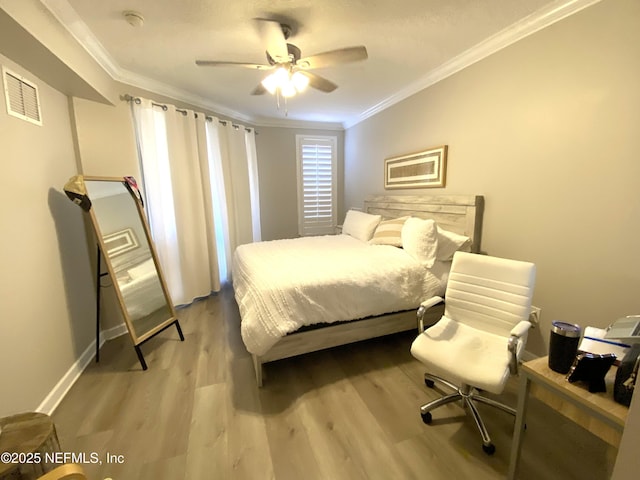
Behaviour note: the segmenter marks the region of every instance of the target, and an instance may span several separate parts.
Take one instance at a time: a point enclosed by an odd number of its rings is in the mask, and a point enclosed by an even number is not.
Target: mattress
[[[233,280],[234,292],[241,316],[241,334],[246,347],[251,354],[263,355],[282,337],[297,330],[302,326],[358,319],[416,308],[427,297],[444,294],[448,265],[439,264],[430,270],[400,248],[384,245],[371,245],[347,235],[331,235],[261,242],[239,246],[235,251],[233,263]]]

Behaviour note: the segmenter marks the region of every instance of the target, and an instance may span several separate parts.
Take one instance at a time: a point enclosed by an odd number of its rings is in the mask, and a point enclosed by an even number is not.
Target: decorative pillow
[[[389,245],[398,247],[402,247],[402,228],[406,220],[410,218],[409,216],[405,216],[380,222],[374,232],[373,236],[369,241],[370,244],[385,245]]]
[[[373,234],[381,219],[381,215],[374,215],[354,210],[349,210],[346,215],[342,229],[342,233],[367,242],[372,238]]]
[[[471,248],[471,240],[469,237],[452,232],[437,226],[438,237],[438,241],[436,257],[439,261],[451,261],[455,252],[458,251],[470,252]]]
[[[421,262],[430,269],[436,260],[436,254],[438,243],[437,227],[434,220],[411,217],[404,224],[402,230],[402,242],[404,250],[417,260]]]

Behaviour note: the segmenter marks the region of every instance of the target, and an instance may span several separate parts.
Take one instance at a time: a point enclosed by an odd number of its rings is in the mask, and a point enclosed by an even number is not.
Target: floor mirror
[[[97,243],[97,334],[99,334],[100,308],[100,277],[110,275],[121,311],[135,350],[143,370],[148,369],[140,346],[160,332],[172,326],[176,327],[180,340],[185,341],[176,315],[144,212],[144,204],[135,180],[131,177],[115,177],[74,176],[63,188],[68,197],[89,215]],[[98,344],[95,360],[99,359]],[[106,272],[101,271],[106,267]]]

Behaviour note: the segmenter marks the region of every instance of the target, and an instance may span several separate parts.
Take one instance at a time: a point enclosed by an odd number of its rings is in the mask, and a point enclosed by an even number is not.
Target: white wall
[[[89,265],[81,209],[68,200],[62,189],[67,180],[77,172],[67,97],[0,54],[0,63],[37,84],[41,99],[43,126],[37,126],[7,115],[4,94],[0,100],[0,147],[3,171],[0,180],[0,219],[3,233],[0,237],[0,288],[3,309],[0,318],[0,383],[2,390],[0,401],[0,416],[36,409],[91,343],[95,326],[94,285]]]
[[[81,172],[86,175],[120,177],[128,175],[140,178],[135,139],[129,104],[123,101],[118,101],[114,106],[101,104],[88,100],[73,97],[72,102],[73,125],[77,140],[77,146]]]
[[[482,249],[489,254],[534,261],[539,268],[534,303],[542,308],[542,326],[531,333],[528,349],[537,355],[547,352],[550,322],[556,319],[586,325],[603,327],[620,316],[639,313],[640,266],[640,193],[638,189],[640,138],[640,87],[640,3],[636,0],[604,0],[511,46],[347,130],[345,140],[345,205],[359,204],[368,193],[383,193],[383,158],[448,143],[449,157],[446,188],[407,191],[403,193],[447,194],[460,193],[485,195],[485,210]]]

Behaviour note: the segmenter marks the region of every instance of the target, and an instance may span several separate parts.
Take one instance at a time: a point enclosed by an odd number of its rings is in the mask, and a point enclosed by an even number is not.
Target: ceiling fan
[[[334,91],[339,86],[325,78],[308,70],[364,60],[368,58],[367,49],[363,46],[355,46],[329,51],[306,57],[301,57],[301,50],[296,46],[286,42],[292,32],[291,26],[272,20],[262,19],[256,19],[259,34],[265,46],[267,64],[261,64],[225,61],[195,60],[198,66],[227,66],[240,67],[258,70],[274,70],[271,74],[264,78],[250,94],[255,95],[261,95],[267,92],[287,98],[301,92],[308,86],[327,93]]]

